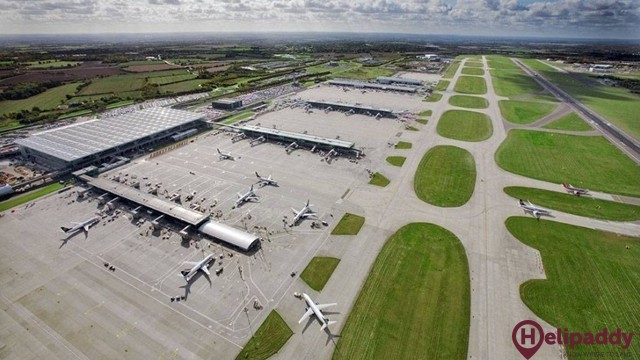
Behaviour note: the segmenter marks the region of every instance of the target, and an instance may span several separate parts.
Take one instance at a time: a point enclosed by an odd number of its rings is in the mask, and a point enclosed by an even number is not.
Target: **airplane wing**
[[[182,264],[188,266],[192,267],[198,264],[198,262],[194,262],[189,261],[185,262]]]
[[[291,208],[292,212],[296,215],[298,214],[298,211],[293,208]]]
[[[243,195],[239,193],[237,193],[238,198],[242,198]]]
[[[310,308],[309,308],[298,322],[299,324],[310,316],[313,312],[314,311]]]
[[[315,306],[320,310],[326,309],[326,308],[337,305],[337,303],[332,303],[328,304],[319,304]]]
[[[206,275],[210,275],[210,273],[208,267],[205,265],[200,268]]]
[[[84,232],[88,232],[89,230],[89,226],[88,224],[83,227]]]

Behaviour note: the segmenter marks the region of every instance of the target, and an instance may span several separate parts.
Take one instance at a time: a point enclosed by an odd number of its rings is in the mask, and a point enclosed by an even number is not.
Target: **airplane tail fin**
[[[320,331],[324,331],[325,329],[326,328],[331,325],[336,323],[336,321],[328,321],[326,322],[324,323],[326,324],[323,324]]]
[[[69,231],[70,229],[71,228],[65,227],[62,226],[61,228],[65,233]]]

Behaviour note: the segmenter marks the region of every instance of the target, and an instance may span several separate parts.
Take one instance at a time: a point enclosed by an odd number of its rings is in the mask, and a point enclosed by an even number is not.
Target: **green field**
[[[489,67],[494,69],[517,70],[522,71],[517,65],[506,56],[496,55],[488,55],[487,58]]]
[[[425,125],[428,123],[428,119],[419,118],[415,120],[419,123]]]
[[[402,167],[405,161],[406,161],[406,157],[400,156],[390,156],[386,158],[386,161],[390,164],[398,167]]]
[[[44,92],[26,99],[16,100],[10,100],[0,101],[0,116],[15,112],[19,112],[22,110],[30,110],[34,107],[38,107],[41,110],[51,110],[64,103],[67,95],[73,95],[76,91],[80,83],[71,83],[68,84],[49,89]]]
[[[500,100],[499,105],[503,118],[511,123],[520,124],[529,124],[534,122],[553,112],[553,111],[557,106],[553,104],[513,100]]]
[[[468,75],[481,76],[485,73],[483,69],[475,67],[467,67],[468,65],[461,70],[461,74]]]
[[[106,109],[112,109],[116,108],[130,105],[134,104],[134,100],[122,100],[124,101],[119,101],[115,103],[110,104],[106,106]]]
[[[69,113],[67,113],[57,118],[58,120],[62,120],[74,117],[81,116],[93,113],[93,111],[91,110],[86,109],[84,110],[80,110]]]
[[[598,199],[588,196],[577,196],[566,193],[561,193],[547,190],[532,188],[512,186],[504,188],[504,192],[517,199],[524,199],[529,200],[536,204],[550,209],[587,217],[606,220],[619,221],[631,221],[640,220],[640,206]]]
[[[370,179],[369,184],[378,186],[382,187],[386,187],[390,182],[390,180],[381,174],[377,172],[375,173],[374,173],[372,178]]]
[[[567,115],[543,126],[543,128],[559,130],[580,131],[589,131],[594,129],[581,118],[581,117],[574,113],[571,113]]]
[[[5,211],[12,208],[33,200],[61,189],[64,185],[56,182],[32,191],[16,196],[4,201],[0,202],[0,211]]]
[[[197,76],[188,72],[184,71],[184,73],[179,75],[161,76],[150,77],[148,81],[153,84],[163,85],[173,83],[189,80],[195,79]]]
[[[127,91],[132,91],[141,89],[145,85],[146,80],[138,74],[127,74],[125,75],[115,75],[97,79],[93,79],[90,84],[82,89],[79,93],[79,95],[91,95],[112,93],[117,94]]]
[[[273,309],[265,320],[235,359],[237,360],[263,360],[267,359],[278,352],[281,348],[293,334],[293,332],[279,314]]]
[[[368,80],[383,76],[389,76],[393,75],[395,71],[385,68],[377,66],[373,67],[363,66],[362,66],[342,72],[339,73],[339,76],[345,78],[364,80]]]
[[[555,327],[567,328],[572,332],[598,332],[607,327],[613,332],[617,327],[627,332],[635,331],[640,320],[640,299],[637,295],[640,281],[640,264],[637,260],[640,256],[639,238],[634,238],[546,220],[536,220],[532,218],[510,217],[505,223],[508,230],[518,239],[525,244],[539,250],[547,279],[530,280],[520,285],[520,294],[523,301],[534,313]],[[606,359],[640,358],[640,348],[635,340],[627,350],[622,350],[620,346],[597,346],[598,350],[606,354]],[[596,350],[594,346],[577,345],[573,350],[568,351],[569,359],[587,359]]]
[[[313,290],[320,292],[328,281],[336,267],[337,267],[340,261],[339,259],[330,257],[314,257],[304,270],[300,276]]]
[[[228,125],[253,117],[251,116],[255,116],[255,112],[251,111],[247,111],[235,115],[228,118],[223,121],[222,124]]]
[[[454,95],[449,98],[449,103],[454,106],[463,107],[465,108],[484,109],[488,107],[488,101],[483,97],[463,95]]]
[[[453,61],[446,69],[443,74],[442,77],[443,78],[451,78],[455,75],[457,71],[459,66],[460,66],[460,62],[458,61]]]
[[[450,83],[450,81],[446,80],[440,80],[433,88],[433,90],[438,91],[445,91],[449,85]]]
[[[464,205],[470,198],[474,191],[476,176],[476,168],[473,156],[466,150],[453,146],[436,146],[429,150],[423,157],[416,171],[414,179],[414,191],[421,200],[430,204],[442,207],[455,207]]]
[[[467,61],[465,64],[466,67],[477,68],[483,67],[484,66],[482,62],[476,61]],[[463,72],[464,74],[464,70],[463,68]],[[478,70],[483,70],[481,69],[480,69]],[[474,75],[472,74],[471,74],[469,75]]]
[[[587,106],[597,113],[603,116],[629,134],[637,139],[640,139],[640,123],[637,119],[640,112],[640,95],[632,93],[626,89],[619,87],[612,87],[603,85],[586,75],[576,74],[564,74],[559,72],[547,65],[533,59],[522,59],[523,63],[533,68],[546,78]]]
[[[388,239],[378,256],[348,317],[333,355],[335,360],[420,359],[466,359],[467,355],[470,318],[470,284],[468,263],[462,243],[451,232],[434,224],[422,223],[411,223],[401,228]]]
[[[357,235],[363,225],[365,221],[364,217],[348,213],[344,215],[336,226],[331,233],[333,235]]]
[[[469,141],[473,142],[486,140],[492,135],[493,129],[489,117],[482,113],[463,110],[448,110],[441,116],[436,129],[439,135],[456,140]]]
[[[579,136],[537,131],[519,130],[510,130],[507,138],[500,146],[495,156],[496,161],[501,168],[517,174],[559,184],[567,182],[579,187],[616,194],[640,197],[640,167],[631,160],[605,138],[600,136]]]
[[[432,110],[426,110],[421,112],[417,115],[424,117],[431,116],[432,114]]]
[[[423,101],[426,102],[435,102],[439,101],[442,98],[443,94],[434,92],[429,95],[430,96],[425,97]]]
[[[28,63],[28,68],[33,69],[61,68],[72,67],[77,65],[81,62],[68,61],[52,60],[45,60],[43,61],[33,61]]]
[[[486,94],[487,90],[485,79],[480,77],[466,76],[460,76],[453,90],[460,93],[468,94],[481,95]]]
[[[534,79],[529,76],[520,68],[507,57],[499,56],[490,56],[489,64],[492,68],[491,72],[494,89],[497,95],[512,98],[529,98],[549,100],[556,100],[549,94],[544,92],[545,95],[538,94],[544,90]]]
[[[178,93],[190,91],[198,89],[204,83],[208,82],[208,80],[202,79],[196,79],[190,80],[160,86],[160,91],[167,93]]]
[[[413,126],[405,125],[405,130],[412,131],[419,131],[419,129]]]
[[[403,141],[399,141],[395,146],[396,149],[411,149],[412,147],[412,143]]]

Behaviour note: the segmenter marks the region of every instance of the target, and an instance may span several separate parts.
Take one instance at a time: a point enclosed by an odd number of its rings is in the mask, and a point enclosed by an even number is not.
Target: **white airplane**
[[[96,216],[89,219],[79,223],[73,223],[75,224],[72,228],[62,226],[61,229],[67,234],[71,234],[76,232],[80,230],[84,231],[85,235],[87,235],[90,227],[100,221],[100,217]]]
[[[200,270],[204,272],[208,277],[210,274],[208,267],[209,263],[214,259],[215,254],[210,254],[202,260],[198,262],[184,262],[183,265],[191,266],[191,270],[181,272],[181,276],[185,279],[188,283],[192,277]]]
[[[252,184],[250,189],[247,193],[243,194],[237,193],[238,198],[235,202],[236,207],[246,202],[259,199],[258,198],[258,197],[255,193]]]
[[[537,218],[540,218],[540,216],[545,215],[550,215],[552,211],[533,205],[531,202],[520,199],[519,202],[519,206],[523,209],[525,213],[530,213]]]
[[[217,149],[217,151],[219,155],[219,159],[222,160],[235,160],[235,158],[230,154],[232,153],[224,153]]]
[[[570,184],[566,183],[564,183],[562,184],[565,190],[570,194],[572,194],[578,196],[587,194],[589,191],[590,190],[575,187]]]
[[[322,331],[330,325],[336,323],[335,321],[329,321],[328,318],[325,318],[322,310],[329,307],[337,305],[337,303],[325,304],[315,304],[312,300],[307,294],[303,293],[303,297],[308,307],[304,310],[307,310],[299,321],[299,324],[306,319],[313,315],[317,318],[321,325],[322,325],[320,330]]]
[[[258,183],[266,185],[277,186],[279,186],[278,185],[277,181],[273,180],[271,175],[270,175],[266,178],[261,176],[256,172],[255,171],[256,176],[258,179]]]
[[[309,204],[309,200],[308,199],[305,206],[300,210],[291,209],[295,215],[295,216],[290,226],[291,227],[297,224],[301,220],[312,216],[316,216],[316,214],[310,209],[312,205]]]

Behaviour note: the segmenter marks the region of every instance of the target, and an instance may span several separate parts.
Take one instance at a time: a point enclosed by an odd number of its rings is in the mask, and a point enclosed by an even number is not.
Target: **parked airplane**
[[[191,266],[191,269],[188,271],[182,271],[181,274],[185,281],[189,282],[192,277],[200,270],[204,272],[208,277],[210,274],[208,267],[209,263],[214,259],[215,254],[210,254],[202,260],[198,262],[184,262],[183,265]]]
[[[316,304],[307,294],[303,293],[303,297],[308,307],[304,310],[307,310],[299,321],[299,324],[306,319],[313,315],[317,318],[321,325],[321,332],[330,325],[335,323],[335,321],[329,321],[328,318],[325,318],[322,310],[329,307],[337,305],[336,303],[326,304]]]
[[[217,151],[219,155],[219,159],[222,160],[235,160],[235,158],[230,154],[232,153],[224,153],[217,149]]]
[[[261,176],[256,172],[255,171],[256,176],[259,180],[258,179],[258,183],[265,185],[278,186],[278,185],[277,181],[273,180],[271,175],[270,175],[266,178],[265,178]]]
[[[247,193],[243,194],[237,193],[238,197],[238,198],[235,202],[236,207],[246,202],[259,199],[258,198],[258,197],[255,193],[253,188],[252,184],[250,189]]]
[[[565,190],[570,194],[572,194],[578,196],[587,194],[589,191],[590,190],[575,187],[570,184],[566,183],[564,183],[562,184]]]
[[[308,217],[315,216],[316,214],[310,209],[312,205],[309,204],[309,200],[308,199],[305,206],[300,210],[291,209],[295,215],[295,216],[292,222],[289,226],[291,227],[295,225],[300,221]]]
[[[519,206],[523,209],[525,213],[530,213],[537,218],[540,218],[540,216],[545,215],[550,215],[552,211],[545,209],[541,208],[534,205],[531,202],[520,199],[519,202]]]
[[[100,221],[100,217],[96,216],[89,219],[79,223],[73,223],[75,224],[72,228],[62,226],[61,229],[67,234],[71,234],[76,232],[80,230],[84,231],[85,235],[87,235],[90,227]]]

